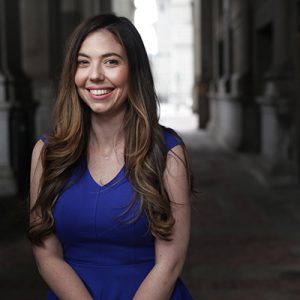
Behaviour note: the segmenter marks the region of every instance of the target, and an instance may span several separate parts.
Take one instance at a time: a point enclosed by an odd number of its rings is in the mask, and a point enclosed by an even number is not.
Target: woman
[[[53,129],[35,145],[32,157],[30,203],[31,201],[29,235],[39,271],[49,287],[48,299],[76,300],[99,299],[111,300],[148,299],[192,299],[189,293],[179,278],[185,259],[190,231],[190,180],[184,146],[181,140],[174,132],[159,125],[157,113],[157,101],[148,59],[143,43],[135,27],[125,18],[112,15],[99,15],[84,22],[74,31],[69,43],[61,79],[58,97],[54,111]]]

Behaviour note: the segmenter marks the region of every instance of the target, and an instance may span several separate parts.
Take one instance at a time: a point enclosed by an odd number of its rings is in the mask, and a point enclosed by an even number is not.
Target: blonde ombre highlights
[[[79,25],[72,34],[69,42],[61,79],[57,101],[54,108],[53,127],[46,138],[45,145],[42,155],[43,174],[40,183],[40,191],[36,202],[31,212],[40,217],[29,225],[28,234],[31,241],[36,244],[42,244],[44,238],[54,231],[54,221],[52,209],[56,201],[65,188],[72,171],[86,158],[90,127],[90,113],[88,108],[78,96],[74,81],[77,65],[77,57],[81,44],[89,34],[98,30],[105,29],[111,32],[125,49],[128,60],[130,77],[126,112],[124,119],[125,147],[124,157],[125,161],[125,172],[133,186],[135,191],[141,202],[141,210],[147,215],[150,229],[154,237],[166,240],[170,239],[174,223],[174,219],[171,212],[171,204],[165,188],[163,178],[165,169],[168,150],[164,139],[163,130],[158,121],[158,103],[149,62],[141,37],[130,21],[125,18],[107,14],[93,17]],[[185,159],[187,173],[189,177],[189,168]]]

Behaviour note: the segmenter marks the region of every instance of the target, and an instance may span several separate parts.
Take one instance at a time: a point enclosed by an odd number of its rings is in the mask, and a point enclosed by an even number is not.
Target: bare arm
[[[33,245],[33,252],[40,273],[43,278],[52,291],[56,294],[59,299],[64,300],[93,300],[87,289],[79,277],[71,267],[63,260],[62,248],[61,244],[55,235],[56,234],[52,234],[44,240],[44,245],[42,246]],[[44,145],[42,141],[38,141],[33,151],[31,168],[30,191],[30,205],[32,208],[38,196],[39,188],[39,184],[42,173],[42,168],[40,156]],[[30,218],[31,223],[37,218],[37,214],[31,213]]]
[[[181,272],[184,264],[190,235],[190,207],[189,190],[185,165],[183,164],[184,156],[182,147],[179,144],[172,149],[175,155],[171,152],[168,154],[166,170],[164,176],[166,188],[171,201],[172,213],[175,219],[175,223],[171,237],[173,241],[156,240],[155,245],[156,261],[153,268],[141,284],[135,295],[134,300],[164,300],[169,299],[172,293],[175,283]],[[183,161],[176,156],[177,154]]]

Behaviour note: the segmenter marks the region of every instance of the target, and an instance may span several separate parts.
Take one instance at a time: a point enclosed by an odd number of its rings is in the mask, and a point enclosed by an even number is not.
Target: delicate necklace
[[[113,151],[114,153],[115,147],[113,147],[110,153],[105,155],[102,155],[103,159],[106,160],[110,159],[112,155]]]
[[[118,143],[117,143],[115,139],[113,145],[112,149],[109,154],[103,155],[102,156],[104,160],[106,160],[110,159],[113,153],[116,152],[116,147]]]
[[[104,160],[108,160],[110,158],[111,154],[111,153],[108,155],[103,156]]]

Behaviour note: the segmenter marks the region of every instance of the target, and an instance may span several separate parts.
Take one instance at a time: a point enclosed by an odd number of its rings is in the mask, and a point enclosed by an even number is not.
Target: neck
[[[123,126],[123,121],[125,112],[120,112],[119,114],[112,116],[104,116],[91,114],[91,127],[90,142],[95,146],[104,149],[106,148],[109,149],[124,139]]]

